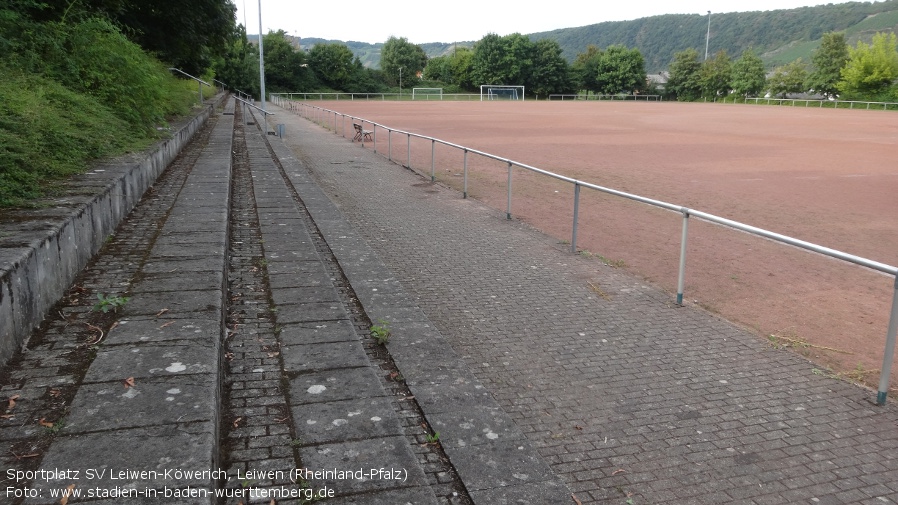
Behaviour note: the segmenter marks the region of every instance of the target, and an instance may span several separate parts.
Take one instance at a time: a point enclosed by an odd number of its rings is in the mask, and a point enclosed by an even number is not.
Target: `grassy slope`
[[[55,24],[40,26],[40,40],[12,41],[20,51],[8,53],[0,62],[0,207],[33,206],[36,198],[52,193],[57,182],[70,175],[86,171],[94,160],[115,156],[147,146],[158,138],[167,118],[188,113],[197,96],[196,83],[173,78],[167,67],[143,52],[107,23],[94,19],[70,25]]]

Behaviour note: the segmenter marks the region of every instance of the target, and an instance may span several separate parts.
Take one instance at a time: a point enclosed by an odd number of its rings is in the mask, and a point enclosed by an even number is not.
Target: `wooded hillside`
[[[869,43],[875,32],[898,32],[898,0],[889,0],[881,2],[853,2],[775,11],[736,13],[711,13],[710,54],[724,49],[735,58],[751,46],[769,68],[803,57],[807,61],[824,33],[832,31],[845,31],[850,46],[861,40]],[[646,70],[651,73],[667,69],[676,52],[689,48],[704,50],[708,21],[707,15],[665,15],[618,22],[607,22],[528,35],[533,41],[546,38],[556,40],[562,48],[564,57],[570,62],[590,44],[602,47],[618,44],[639,49],[645,58]],[[360,42],[344,42],[365,65],[377,69],[381,44],[371,44]],[[430,57],[446,54],[454,49],[455,44],[435,42],[420,45]],[[319,42],[337,42],[313,38],[302,38],[303,48]],[[458,47],[471,47],[475,41],[458,42]]]

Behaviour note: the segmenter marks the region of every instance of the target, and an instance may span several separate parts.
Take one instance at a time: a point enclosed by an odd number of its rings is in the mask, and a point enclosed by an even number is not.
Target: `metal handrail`
[[[258,110],[266,115],[275,115],[275,113],[267,111],[249,102],[238,97],[235,97],[235,100],[241,102],[245,105],[247,105],[253,108]]]
[[[198,82],[199,90],[199,102],[201,106],[203,103],[202,85],[208,86],[212,88],[216,87],[212,85],[203,80],[189,74],[179,69],[170,66],[169,70],[178,72]]]
[[[267,117],[270,115],[276,115],[272,112],[270,112],[251,103],[238,97],[234,97],[236,101],[240,102],[244,104],[244,110],[243,117],[246,117],[245,111],[245,107],[249,106],[263,113],[264,129],[265,134],[268,135],[267,122]]]
[[[432,146],[431,167],[431,180],[435,181],[435,171],[433,150],[436,143],[463,150],[464,154],[464,182],[463,197],[467,198],[467,185],[468,177],[467,154],[472,153],[505,163],[508,171],[506,219],[511,219],[512,167],[516,166],[530,171],[573,184],[575,192],[574,199],[571,252],[576,252],[580,188],[584,187],[667,210],[680,213],[683,217],[677,293],[677,304],[682,305],[685,276],[685,266],[689,218],[693,216],[702,220],[758,236],[851,263],[889,275],[894,278],[893,298],[876,403],[883,406],[886,401],[890,372],[893,359],[898,331],[898,267],[851,254],[698,210],[597,185],[551,172],[516,161],[428,136],[389,127],[376,122],[307,104],[299,105],[333,115],[335,120],[339,116],[373,125],[374,152],[377,148],[377,127],[387,130],[389,144],[393,132],[407,136],[408,145],[408,168],[411,168],[410,143],[412,137],[429,140]],[[388,158],[392,161],[392,145],[388,145]],[[283,97],[272,97],[277,104]]]

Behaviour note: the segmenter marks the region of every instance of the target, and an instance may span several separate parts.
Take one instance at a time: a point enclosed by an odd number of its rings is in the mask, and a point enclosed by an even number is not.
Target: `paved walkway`
[[[327,503],[466,505],[472,503],[570,503],[570,493],[377,257],[310,176],[309,170],[275,137],[270,150],[257,126],[233,128],[244,120],[231,101],[167,171],[72,288],[25,354],[3,370],[0,440],[6,447],[0,503],[47,505],[61,503],[66,491],[68,503],[197,504],[292,503],[328,495]],[[123,308],[105,317],[91,309],[98,293],[124,302]],[[367,334],[373,321],[391,331],[386,354]]]
[[[556,241],[494,210],[396,165],[365,148],[279,108],[276,122],[286,124],[286,143],[389,269],[371,276],[393,276],[488,391],[582,503],[898,503],[898,408],[871,405],[871,392],[826,375],[805,359],[786,351],[774,349],[756,337],[698,308],[674,306],[670,296],[630,275],[591,259],[570,254]],[[338,236],[328,239],[343,267]]]

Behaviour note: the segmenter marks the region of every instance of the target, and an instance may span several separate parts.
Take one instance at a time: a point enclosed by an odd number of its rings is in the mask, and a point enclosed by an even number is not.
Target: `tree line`
[[[808,92],[828,98],[889,101],[898,98],[894,84],[898,77],[898,55],[894,34],[877,33],[870,45],[860,41],[852,48],[842,32],[823,33],[821,43],[807,63],[800,59],[767,71],[761,58],[749,47],[734,61],[724,49],[704,60],[696,48],[676,52],[668,66],[667,81],[663,86],[647,79],[645,59],[639,49],[613,43],[603,49],[591,44],[568,63],[558,42],[550,39],[533,40],[519,33],[507,35],[487,34],[470,48],[461,46],[442,56],[428,58],[422,48],[404,38],[392,37],[383,44],[380,70],[366,68],[347,46],[339,43],[316,44],[306,52],[291,44],[286,33],[279,31],[264,36],[266,84],[272,91],[306,91],[385,92],[403,84],[406,89],[423,84],[445,88],[447,92],[477,92],[480,85],[524,85],[528,96],[546,97],[550,94],[572,93],[621,94],[663,94],[669,99],[684,101],[719,98],[730,95],[746,98],[764,95],[779,96]],[[244,91],[253,92],[258,89],[258,52],[237,25],[226,57],[219,59],[213,67],[222,80],[245,86]]]
[[[820,46],[812,53],[810,64],[798,59],[790,63],[776,67],[768,75],[762,62],[752,49],[745,50],[734,62],[723,49],[707,60],[700,62],[698,50],[692,49],[677,52],[669,67],[669,75],[664,92],[670,97],[682,101],[721,98],[732,94],[744,98],[765,95],[784,98],[790,94],[808,93],[830,99],[837,98],[848,100],[891,101],[898,99],[898,42],[894,33],[877,33],[870,44],[860,41],[853,47],[849,46],[843,32],[823,33]]]

